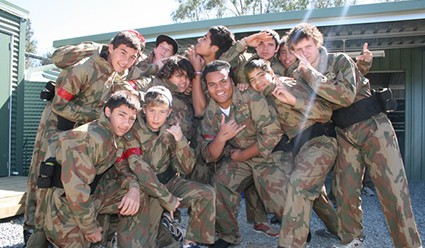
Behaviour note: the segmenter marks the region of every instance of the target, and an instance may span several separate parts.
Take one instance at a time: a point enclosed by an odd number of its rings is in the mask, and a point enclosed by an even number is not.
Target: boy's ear
[[[113,44],[108,44],[108,52],[111,53],[113,52],[114,48],[113,49]]]
[[[105,107],[105,115],[108,119],[110,117],[111,113],[111,109],[109,107]]]

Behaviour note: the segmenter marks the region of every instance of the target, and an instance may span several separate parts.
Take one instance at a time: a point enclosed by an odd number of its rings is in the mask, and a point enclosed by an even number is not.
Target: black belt
[[[332,116],[332,120],[337,127],[343,129],[354,124],[368,119],[371,117],[384,111],[383,107],[382,107],[381,103],[376,95],[372,95],[372,96],[365,98],[354,103],[349,106],[349,107],[336,110],[335,109]]]
[[[285,134],[284,134],[279,142],[274,148],[272,151],[272,153],[277,151],[281,151],[288,152],[292,150],[289,137]]]
[[[163,172],[156,175],[158,180],[163,184],[165,184],[169,182],[170,180],[176,176],[176,171],[172,165],[169,165],[167,169]]]
[[[293,156],[296,156],[303,145],[308,141],[314,138],[319,136],[326,135],[326,132],[324,127],[322,123],[316,123],[304,130],[293,138],[291,141],[292,150]]]

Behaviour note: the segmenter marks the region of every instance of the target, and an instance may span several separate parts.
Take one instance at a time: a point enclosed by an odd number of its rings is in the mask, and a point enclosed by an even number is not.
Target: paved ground
[[[392,243],[390,239],[382,211],[376,196],[371,197],[367,196],[363,196],[363,201],[362,205],[364,212],[364,221],[366,238],[365,243],[365,247],[372,248],[389,248],[393,247]],[[272,247],[277,247],[277,238],[270,238],[252,231],[252,225],[245,224],[245,212],[243,203],[239,212],[239,222],[243,238],[243,242],[234,248],[249,248]],[[0,222],[0,247],[4,247],[15,248],[22,247],[22,226],[23,218],[22,216]],[[410,182],[409,184],[413,209],[419,230],[421,235],[422,241],[425,245],[425,182]],[[311,227],[313,233],[312,240],[308,247],[313,248],[320,248],[331,247],[337,241],[333,239],[325,239],[314,234],[315,231],[324,227],[318,218],[313,213]],[[187,211],[182,210],[182,214]]]

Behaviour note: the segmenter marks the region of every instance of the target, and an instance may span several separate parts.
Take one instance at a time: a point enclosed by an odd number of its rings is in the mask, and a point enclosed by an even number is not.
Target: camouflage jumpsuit
[[[56,158],[62,169],[61,176],[63,188],[55,187],[47,189],[46,195],[41,205],[46,207],[44,230],[49,241],[60,247],[90,247],[90,243],[83,236],[93,234],[98,226],[96,219],[99,213],[118,213],[118,204],[127,189],[121,189],[116,180],[103,176],[92,195],[90,185],[96,176],[105,173],[121,155],[123,147],[119,137],[115,136],[109,121],[103,113],[99,119],[69,131],[61,132],[58,136]]]
[[[181,202],[181,207],[188,207],[192,209],[189,221],[189,226],[186,232],[186,239],[201,243],[209,244],[214,242],[215,229],[216,203],[215,191],[211,186],[187,180],[179,176],[178,173],[189,174],[195,163],[195,158],[192,149],[185,138],[178,143],[166,130],[170,125],[164,124],[158,134],[150,131],[140,114],[131,131],[125,136],[126,140],[124,158],[116,165],[123,176],[137,181],[148,198],[149,207],[141,207],[138,214],[134,216],[122,217],[124,224],[119,227],[128,230],[119,234],[119,247],[156,247],[156,239],[161,216],[163,210],[172,211],[177,201],[177,197],[184,198]],[[174,175],[168,182],[161,183],[157,177],[157,175],[166,171],[172,167]],[[146,222],[143,229],[130,228],[141,222]]]
[[[382,112],[345,128],[336,128],[339,149],[336,164],[337,197],[339,235],[343,244],[348,243],[355,238],[364,238],[362,219],[361,200],[360,193],[365,166],[369,168],[371,177],[375,186],[378,198],[384,213],[392,240],[395,247],[421,247],[421,242],[411,206],[408,184],[395,132],[391,123],[386,114]],[[320,52],[320,59],[317,71],[310,71],[299,75],[322,97],[330,102],[334,110],[346,107],[371,95],[369,80],[363,77],[352,60],[346,54],[328,54],[323,46]]]
[[[117,78],[117,74],[112,68],[106,59],[99,54],[100,50],[88,58],[73,66],[63,69],[56,82],[55,95],[51,103],[47,104],[43,112],[36,138],[35,145],[28,178],[28,186],[25,213],[25,226],[35,226],[37,230],[42,227],[44,209],[37,208],[38,202],[44,199],[45,189],[36,189],[39,172],[39,168],[42,161],[54,154],[58,132],[57,125],[59,115],[79,125],[95,120],[103,110],[103,106],[113,90],[114,82]]]
[[[217,218],[216,227],[221,239],[233,244],[238,244],[241,240],[237,220],[237,212],[241,198],[240,192],[244,191],[249,185],[254,185],[268,213],[274,213],[281,217],[286,193],[286,187],[291,169],[283,167],[281,161],[283,152],[279,151],[271,152],[282,136],[282,131],[276,118],[270,110],[265,98],[251,89],[241,92],[234,88],[232,103],[230,107],[230,112],[225,121],[234,119],[238,125],[247,125],[244,129],[226,143],[230,148],[245,149],[257,143],[260,154],[242,162],[232,161],[229,153],[223,153],[217,162],[221,165],[214,176],[213,181],[217,194]],[[219,132],[222,112],[216,101],[210,100],[202,122],[202,130],[203,144],[202,155],[207,162],[211,162],[211,155],[207,146]]]
[[[298,80],[293,84],[277,82],[283,87],[296,97],[296,101],[295,106],[291,106],[282,102],[274,97],[272,93],[277,84],[272,84],[266,87],[264,91],[269,103],[276,109],[279,121],[283,130],[291,141],[294,161],[294,169],[290,176],[290,180],[287,187],[287,196],[284,209],[279,238],[279,246],[286,247],[305,247],[309,228],[311,212],[314,201],[322,194],[326,199],[326,193],[324,190],[324,183],[327,176],[334,164],[337,152],[337,143],[336,139],[322,134],[313,135],[303,144],[296,145],[297,135],[309,135],[302,133],[330,120],[332,114],[332,110],[329,103],[315,94],[312,90],[305,82]],[[336,214],[331,204],[334,220],[333,229],[336,229]],[[299,146],[298,150],[295,146]]]

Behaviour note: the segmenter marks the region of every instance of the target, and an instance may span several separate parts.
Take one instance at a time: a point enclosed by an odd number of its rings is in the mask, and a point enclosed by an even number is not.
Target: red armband
[[[62,98],[68,101],[71,101],[73,99],[74,95],[73,95],[61,87],[57,92],[57,95]]]

